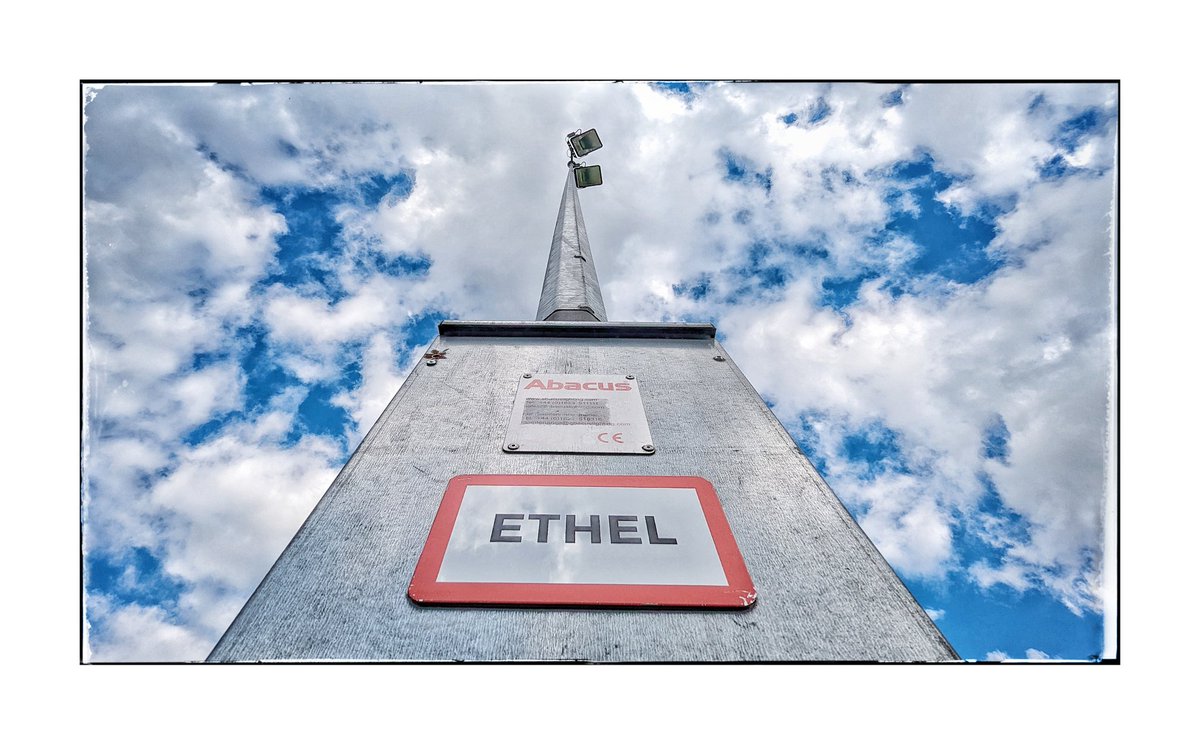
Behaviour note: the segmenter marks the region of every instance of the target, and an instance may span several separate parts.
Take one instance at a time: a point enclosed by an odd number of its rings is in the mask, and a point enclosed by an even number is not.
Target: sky
[[[84,96],[84,566],[87,660],[203,660],[433,338],[439,319],[532,319],[565,174],[564,133],[595,126],[605,147],[586,160],[603,165],[605,186],[582,193],[584,214],[610,320],[714,323],[723,345],[962,657],[969,659],[1084,660],[1111,655],[1114,611],[1114,283],[1117,92],[1114,84],[996,84],[644,83],[90,86]]]

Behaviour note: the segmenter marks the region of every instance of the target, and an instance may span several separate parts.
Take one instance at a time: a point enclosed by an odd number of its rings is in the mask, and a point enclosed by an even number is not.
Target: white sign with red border
[[[463,475],[450,480],[407,593],[419,604],[477,605],[746,608],[756,600],[756,592],[712,484],[699,477],[516,475]]]

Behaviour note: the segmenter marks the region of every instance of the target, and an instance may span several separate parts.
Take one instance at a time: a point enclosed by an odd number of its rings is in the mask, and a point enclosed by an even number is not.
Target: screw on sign
[[[442,350],[433,349],[423,355],[423,357],[427,366],[436,366],[438,359],[445,359],[447,350]]]

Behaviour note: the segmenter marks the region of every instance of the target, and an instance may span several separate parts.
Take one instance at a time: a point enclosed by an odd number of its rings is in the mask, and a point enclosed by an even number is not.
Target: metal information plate
[[[409,598],[420,604],[747,608],[755,601],[756,592],[711,483],[699,477],[468,475],[451,479],[409,587]]]
[[[654,449],[637,381],[631,376],[542,373],[520,378],[503,449],[507,452],[580,453],[653,454]]]

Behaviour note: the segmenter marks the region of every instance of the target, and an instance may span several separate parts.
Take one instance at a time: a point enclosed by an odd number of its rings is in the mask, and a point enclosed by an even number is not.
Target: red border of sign
[[[748,608],[755,602],[757,594],[712,484],[701,477],[669,476],[486,475],[458,475],[450,480],[419,559],[408,592],[408,597],[418,604],[449,605],[652,607],[657,608]],[[728,582],[725,586],[650,585],[438,582],[437,578],[466,489],[468,485],[597,486],[694,489],[698,497]]]

